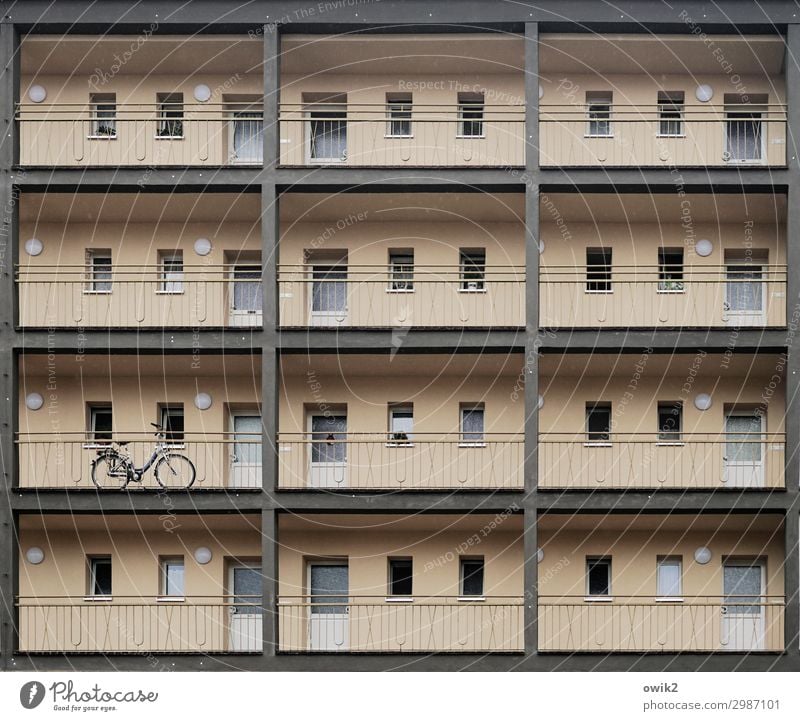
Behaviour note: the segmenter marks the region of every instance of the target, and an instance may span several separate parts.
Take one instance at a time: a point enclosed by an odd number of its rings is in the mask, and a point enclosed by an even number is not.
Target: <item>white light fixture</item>
[[[695,245],[695,250],[696,254],[703,257],[707,257],[711,255],[713,251],[713,245],[710,240],[706,239],[700,239]]]
[[[194,246],[194,250],[197,255],[201,256],[205,256],[209,254],[212,248],[212,244],[210,240],[206,238],[200,238],[195,241]]]
[[[541,563],[543,561],[544,557],[544,552],[542,548],[537,549],[537,563]]]
[[[712,553],[710,549],[706,547],[698,547],[694,552],[694,558],[697,563],[701,565],[705,565],[710,562],[712,557]]]
[[[694,400],[694,404],[697,409],[701,411],[705,411],[711,408],[712,404],[712,397],[708,394],[704,393],[700,393],[695,396]]]
[[[35,103],[41,103],[46,99],[47,95],[47,91],[43,86],[39,85],[34,85],[29,88],[28,95],[30,100]]]
[[[40,255],[43,249],[43,245],[42,241],[36,238],[31,238],[26,241],[24,245],[25,252],[30,256],[36,256]]]
[[[542,85],[540,83],[538,90],[538,96],[540,100],[543,97],[544,93],[544,89]]]
[[[541,409],[544,405],[544,399],[543,395],[539,395],[538,398],[538,409]]]
[[[25,402],[28,409],[35,411],[41,409],[44,403],[42,395],[38,393],[34,392],[27,395]]]
[[[195,86],[193,93],[196,100],[203,103],[207,102],[211,97],[212,92],[208,85],[203,84],[199,84]]]
[[[194,401],[195,406],[202,411],[208,410],[212,404],[212,398],[210,394],[203,392],[196,394]]]
[[[540,254],[544,254],[543,253],[545,249],[545,245],[543,241],[541,239],[538,243],[538,249]]]
[[[29,547],[25,553],[26,559],[29,563],[33,565],[37,565],[41,563],[44,559],[44,551],[39,547]]]
[[[709,101],[713,98],[714,92],[711,86],[706,84],[703,84],[696,87],[695,94],[697,100],[704,103]]]
[[[194,552],[194,557],[197,563],[201,565],[205,565],[209,563],[213,556],[212,552],[209,548],[205,547],[198,547]]]

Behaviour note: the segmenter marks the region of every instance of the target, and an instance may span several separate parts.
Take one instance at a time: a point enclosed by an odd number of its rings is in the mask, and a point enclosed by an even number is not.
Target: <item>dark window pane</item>
[[[605,559],[587,560],[588,595],[598,595],[602,596],[610,594],[610,562]]]
[[[462,587],[461,592],[461,596],[482,596],[484,585],[484,561],[479,559],[474,560],[462,560],[461,567]]]
[[[682,425],[682,407],[680,403],[666,403],[658,405],[658,434],[659,440],[669,441],[679,439]]]
[[[598,291],[607,292],[612,290],[611,279],[612,255],[611,249],[587,249],[586,253],[587,279],[586,287],[587,291]]]
[[[411,559],[394,559],[390,561],[390,595],[395,596],[412,596],[412,582],[413,568]]]
[[[611,410],[609,406],[587,406],[586,415],[586,422],[588,439],[595,442],[602,441],[608,441],[610,438],[610,430]]]
[[[112,577],[111,558],[102,559],[96,558],[91,560],[92,584],[91,595],[106,596],[112,595]]]

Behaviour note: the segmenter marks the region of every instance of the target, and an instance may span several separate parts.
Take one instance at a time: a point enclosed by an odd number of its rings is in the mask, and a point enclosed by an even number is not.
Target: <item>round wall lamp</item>
[[[711,255],[713,251],[713,245],[710,240],[704,239],[700,239],[695,245],[695,250],[696,254],[702,257],[707,257]]]
[[[538,96],[540,100],[543,97],[544,93],[544,89],[542,85],[540,83],[538,90]]]
[[[712,553],[710,549],[706,547],[698,547],[694,552],[694,558],[697,563],[701,565],[705,565],[709,563],[712,557]]]
[[[538,249],[540,254],[543,254],[545,249],[545,245],[543,241],[541,239],[538,243]]]
[[[39,85],[34,85],[29,88],[28,92],[28,96],[31,101],[35,103],[41,103],[46,99],[47,95],[47,91],[43,86]]]
[[[711,408],[712,404],[712,398],[709,394],[701,393],[696,395],[694,399],[694,404],[697,409],[701,411],[705,411]]]
[[[538,409],[541,409],[544,405],[545,401],[543,395],[539,395],[538,398]]]
[[[208,410],[212,404],[212,398],[210,394],[203,392],[196,394],[194,401],[195,406],[202,411]]]
[[[713,97],[714,93],[713,88],[709,85],[704,84],[697,86],[695,91],[695,95],[698,101],[705,103],[710,101]]]
[[[194,552],[194,557],[197,563],[201,565],[205,565],[209,563],[213,556],[212,552],[209,548],[205,547],[198,547]]]
[[[44,551],[39,547],[33,547],[28,548],[25,554],[26,559],[30,564],[34,565],[38,565],[42,563],[44,559]]]
[[[194,250],[197,255],[201,256],[205,256],[209,254],[212,248],[212,244],[210,240],[206,238],[200,238],[195,241],[194,246]]]
[[[41,394],[34,392],[27,395],[25,402],[28,409],[35,411],[41,409],[44,403],[44,400]]]
[[[542,548],[537,549],[537,563],[541,563],[543,561],[544,557],[544,552]]]
[[[203,84],[199,84],[195,86],[193,92],[194,98],[199,102],[205,103],[211,98],[212,92],[208,85]]]
[[[32,238],[25,241],[24,248],[26,253],[30,256],[36,256],[40,255],[43,250],[43,245],[42,241],[36,238]]]

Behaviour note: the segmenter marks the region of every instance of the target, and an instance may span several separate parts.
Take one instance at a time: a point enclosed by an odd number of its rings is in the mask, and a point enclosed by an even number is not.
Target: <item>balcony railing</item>
[[[673,166],[684,167],[769,165],[782,166],[786,164],[786,106],[781,104],[704,107],[687,107],[675,111],[652,105],[639,106],[614,104],[608,112],[595,110],[590,116],[586,105],[540,105],[540,165],[545,166]]]
[[[615,266],[607,272],[571,266],[542,266],[540,274],[541,326],[582,328],[603,327],[784,327],[786,323],[786,265],[765,265],[745,261],[729,266],[687,266],[678,273],[653,266]]]
[[[525,163],[525,110],[523,106],[481,106],[480,111],[440,105],[426,106],[414,105],[411,114],[389,116],[388,106],[371,104],[350,104],[330,109],[283,103],[280,110],[280,164],[287,166],[340,166],[441,167],[445,166],[522,167]]]
[[[19,433],[17,440],[19,463],[19,488],[117,490],[123,486],[125,478],[119,477],[105,478],[103,468],[95,483],[92,471],[93,463],[110,448],[130,457],[138,470],[152,458],[156,448],[156,440],[152,434],[138,432],[115,432],[110,441],[108,435],[53,431],[48,433]],[[262,485],[261,451],[262,441],[260,434],[236,433],[187,433],[182,438],[164,441],[166,451],[187,458],[195,468],[195,479],[189,490],[233,488],[240,489],[260,489]],[[127,490],[163,488],[156,478],[159,458],[155,458],[138,480],[130,481]],[[178,463],[176,475],[168,474],[164,467],[162,480],[168,488],[178,489],[185,469]]]
[[[26,653],[204,653],[261,653],[263,647],[262,602],[259,596],[180,597],[54,597],[22,597],[18,599],[18,651]]]
[[[337,272],[334,265],[324,278],[309,265],[281,265],[278,272],[280,292],[280,324],[284,327],[521,327],[525,325],[525,268],[488,266],[480,276],[463,273],[451,266],[416,266],[411,270],[393,273],[385,267],[348,265],[345,271]]]
[[[465,440],[457,434],[414,433],[409,436],[394,434],[335,434],[335,441],[312,433],[279,434],[279,487],[285,489],[359,490],[520,489],[524,486],[522,470],[524,455],[522,434],[486,434],[482,440]]]
[[[34,106],[27,104],[18,106],[17,116],[20,138],[20,163],[24,166],[153,166],[196,166],[261,165],[263,160],[263,112],[260,105],[207,103],[202,105],[158,104],[120,104],[110,113],[104,110],[96,111],[84,104],[59,103],[51,105]],[[146,174],[141,181],[146,184]]]
[[[781,433],[739,433],[731,434],[673,433],[663,434],[637,433],[633,434],[611,433],[606,440],[593,440],[587,434],[563,433],[544,433],[539,435],[539,486],[543,488],[572,489],[577,488],[650,489],[669,488],[733,489],[752,488],[784,488],[785,435]]]
[[[440,597],[399,599],[368,597],[330,597],[315,599],[308,596],[280,597],[278,605],[279,641],[278,650],[282,652],[399,653],[438,653],[522,652],[524,648],[524,607],[522,597],[497,597],[475,598]]]
[[[543,652],[765,652],[781,652],[784,648],[784,598],[777,596],[688,597],[681,599],[661,599],[639,596],[609,598],[540,596],[538,603],[538,651]]]
[[[110,266],[105,269],[87,269],[86,265],[71,265],[19,267],[17,273],[19,296],[20,327],[97,327],[120,328],[160,327],[257,327],[263,324],[261,266],[185,266],[181,271],[167,270],[160,266]]]

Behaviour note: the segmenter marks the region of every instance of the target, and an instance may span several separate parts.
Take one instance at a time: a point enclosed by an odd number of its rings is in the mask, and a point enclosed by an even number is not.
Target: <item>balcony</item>
[[[324,603],[313,597],[281,597],[278,602],[279,651],[293,653],[325,652],[352,653],[517,653],[524,652],[524,607],[522,597],[501,598],[489,597],[476,600],[455,597],[415,598],[400,603],[384,597],[340,597]]]

